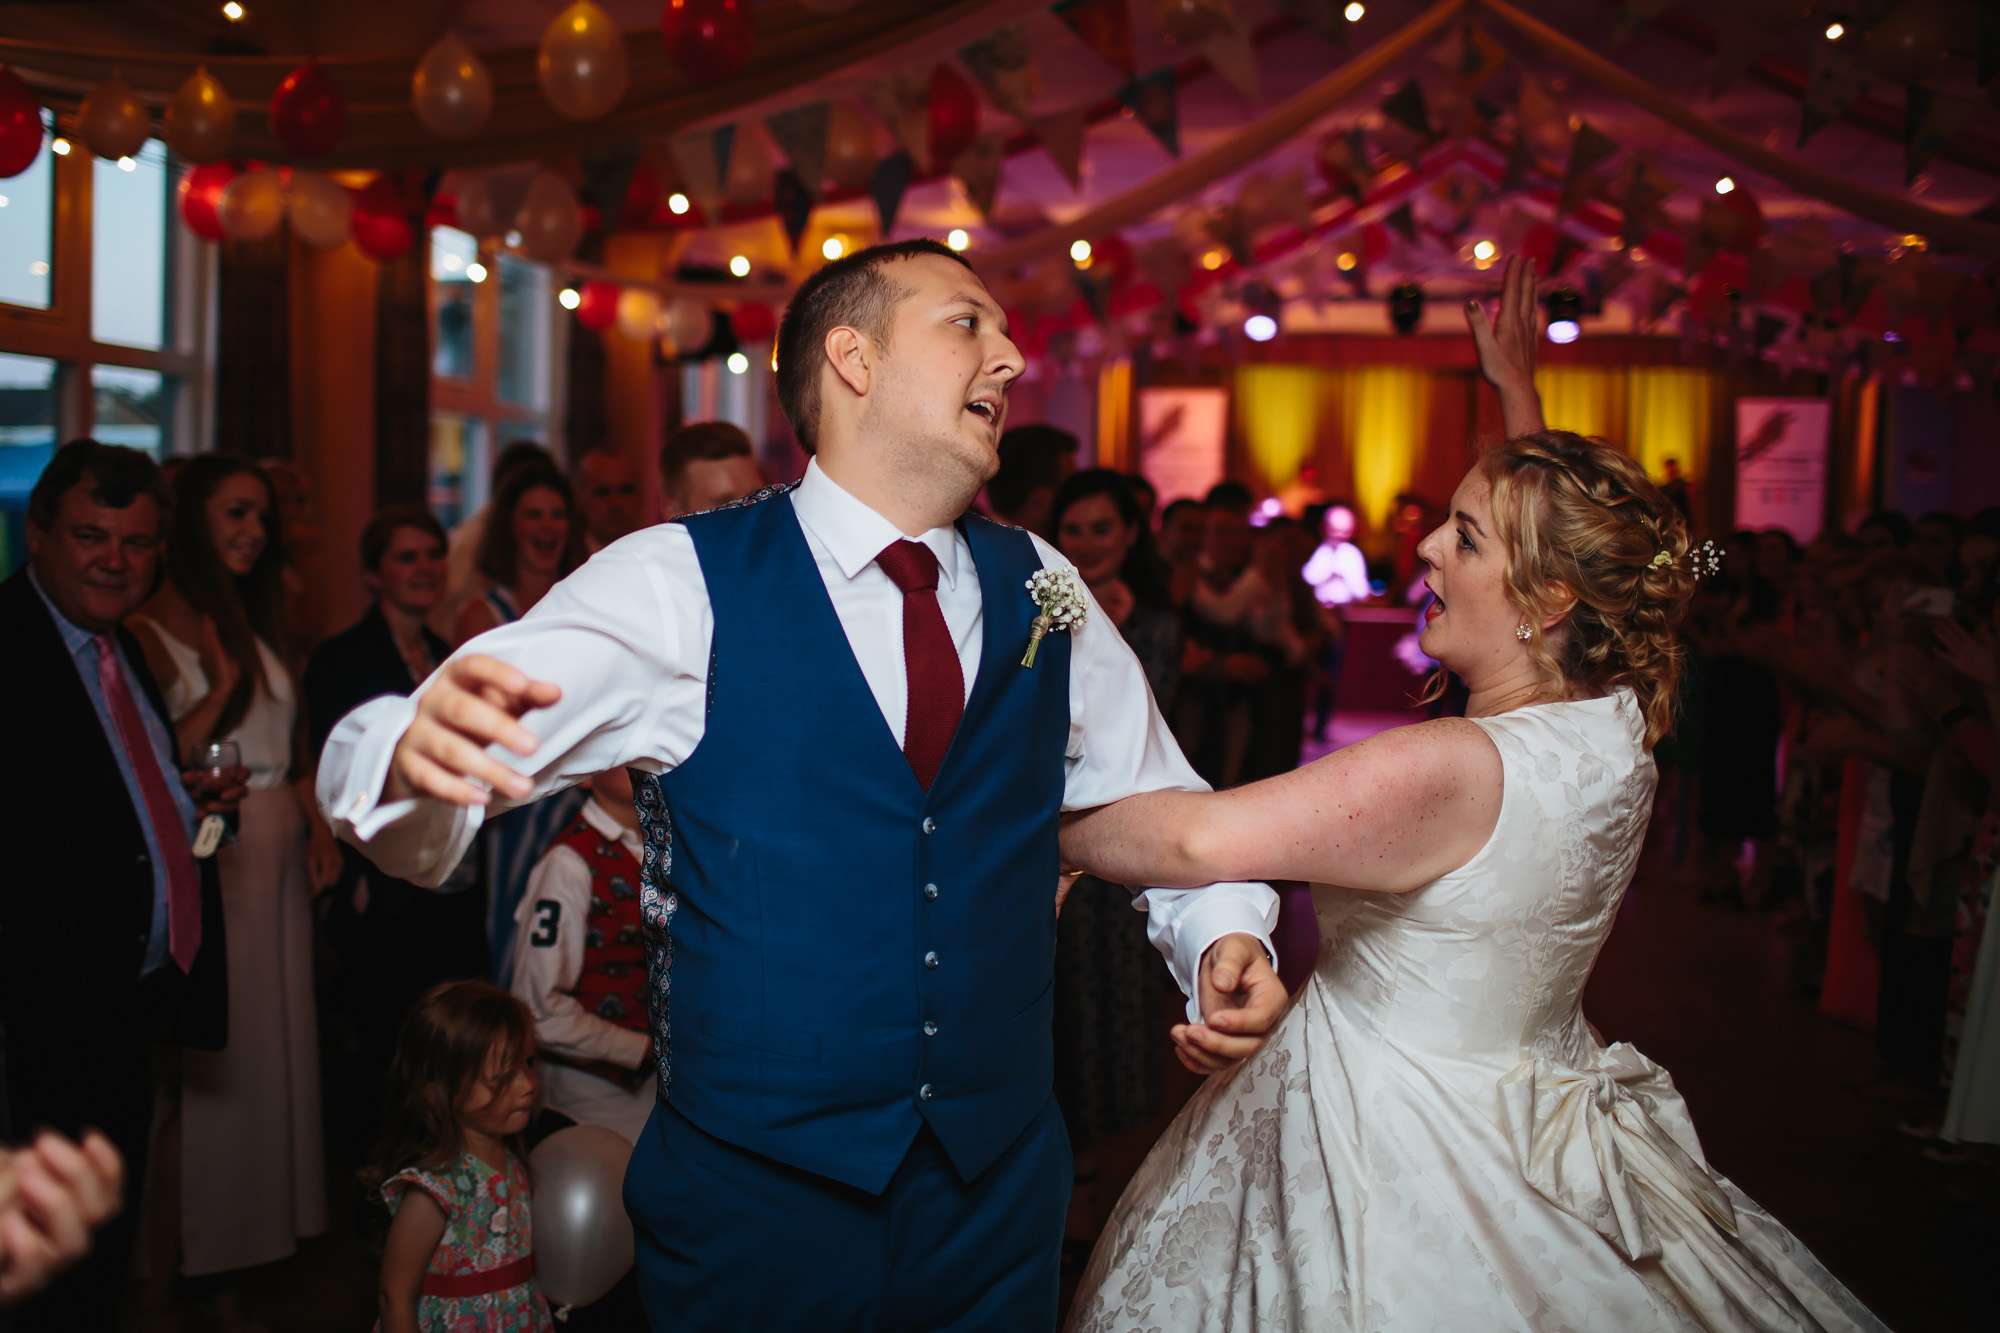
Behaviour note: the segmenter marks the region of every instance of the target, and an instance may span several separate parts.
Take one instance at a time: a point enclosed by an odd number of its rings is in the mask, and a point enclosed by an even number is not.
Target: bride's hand
[[[1256,1053],[1282,1014],[1289,997],[1260,941],[1249,935],[1237,933],[1218,939],[1204,954],[1197,984],[1203,1023],[1176,1025],[1171,1030],[1177,1057],[1190,1071],[1203,1075],[1221,1072]]]
[[[1499,307],[1490,314],[1477,298],[1467,301],[1466,318],[1475,344],[1481,373],[1501,395],[1505,431],[1510,438],[1544,429],[1534,377],[1539,321],[1536,283],[1532,261],[1512,257],[1506,261]]]

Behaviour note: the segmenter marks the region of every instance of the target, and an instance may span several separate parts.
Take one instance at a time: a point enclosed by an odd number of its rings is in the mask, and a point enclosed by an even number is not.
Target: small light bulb
[[[676,216],[684,215],[689,212],[691,206],[688,195],[677,191],[670,194],[667,201],[669,211]]]
[[[732,257],[729,263],[729,270],[737,278],[747,277],[751,271],[751,263],[747,256],[739,254]]]
[[[522,233],[517,229],[510,229],[503,237],[504,245],[511,249],[518,249],[522,244],[523,240]]]
[[[1357,267],[1359,262],[1358,257],[1353,251],[1341,251],[1336,258],[1336,266],[1342,272],[1351,272]]]
[[[1846,33],[1845,24],[1838,20],[1829,23],[1823,31],[1827,41],[1839,41]]]
[[[739,351],[730,354],[727,359],[727,368],[732,374],[741,375],[746,373],[749,365],[748,357]]]
[[[137,161],[129,155],[118,158],[116,164],[121,171],[128,173],[136,172]]]
[[[1218,270],[1229,259],[1226,251],[1219,247],[1213,247],[1203,253],[1200,261],[1204,269],[1211,272]]]
[[[468,280],[474,284],[483,283],[489,275],[485,264],[475,261],[466,266],[465,273]]]
[[[971,243],[970,234],[963,228],[954,228],[948,234],[946,243],[949,248],[955,252],[962,252],[968,249]]]
[[[71,151],[71,143],[66,137],[58,136],[51,141],[51,151],[58,156],[67,156]]]
[[[1358,23],[1366,15],[1366,7],[1358,0],[1353,0],[1345,7],[1344,16],[1349,23]]]
[[[1088,240],[1079,238],[1073,242],[1069,249],[1070,258],[1079,267],[1087,266],[1092,257],[1092,247]]]
[[[564,309],[574,311],[581,305],[581,293],[574,287],[565,287],[559,291],[557,299],[559,303]]]
[[[1719,195],[1727,195],[1735,190],[1736,184],[1732,177],[1725,175],[1715,182],[1715,192]]]
[[[6,208],[9,204],[9,198],[5,195],[0,195],[0,208]]]
[[[823,257],[830,262],[840,259],[845,253],[846,245],[843,237],[836,235],[827,237],[821,247]]]
[[[229,22],[234,23],[242,21],[246,16],[246,11],[243,5],[236,0],[227,0],[221,7],[221,13]]]
[[[1492,240],[1480,240],[1474,244],[1472,251],[1474,258],[1483,263],[1491,263],[1498,254],[1498,246]]]

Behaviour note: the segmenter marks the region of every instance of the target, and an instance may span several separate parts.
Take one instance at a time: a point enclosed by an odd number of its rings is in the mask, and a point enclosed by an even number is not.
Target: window
[[[430,233],[429,281],[432,342],[432,388],[428,504],[447,526],[461,520],[486,502],[491,462],[499,449],[519,439],[550,443],[568,321],[557,319],[553,279],[547,267],[504,254],[482,253],[475,237],[452,228],[436,227]]]
[[[0,181],[0,303],[46,311],[51,304],[54,227],[54,155],[45,149],[23,173]]]
[[[171,191],[166,148],[157,140],[148,142],[137,157],[115,161],[92,158],[92,252],[91,321],[94,338],[101,343],[158,351],[167,345],[169,276],[174,224],[168,205]]]
[[[28,496],[54,450],[57,437],[57,365],[52,359],[0,354],[0,560],[10,572],[25,561],[25,513]]]

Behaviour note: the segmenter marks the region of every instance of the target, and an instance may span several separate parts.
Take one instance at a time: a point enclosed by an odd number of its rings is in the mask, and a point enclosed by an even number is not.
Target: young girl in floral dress
[[[405,1021],[391,1076],[380,1169],[382,1197],[393,1213],[379,1278],[380,1333],[547,1333],[555,1325],[534,1277],[529,1172],[514,1144],[539,1107],[532,1018],[508,993],[481,981],[440,984],[419,1001]]]

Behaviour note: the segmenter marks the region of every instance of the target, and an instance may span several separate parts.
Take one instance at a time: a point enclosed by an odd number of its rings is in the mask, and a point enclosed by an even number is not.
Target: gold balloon
[[[875,134],[873,127],[852,102],[844,99],[831,102],[828,123],[825,165],[825,174],[843,189],[852,190],[866,187],[876,165]]]
[[[305,243],[316,248],[329,249],[343,244],[349,237],[352,214],[352,196],[346,188],[316,173],[294,169],[287,204],[287,214],[294,233]]]
[[[286,208],[285,190],[277,172],[266,170],[244,172],[232,179],[222,192],[218,207],[218,217],[225,235],[239,241],[261,240],[273,234],[284,219]]]
[[[224,87],[203,68],[198,68],[180,87],[165,113],[164,137],[171,150],[183,160],[197,164],[215,161],[227,156],[234,141],[236,108]]]
[[[150,118],[144,106],[122,79],[115,76],[94,88],[79,108],[78,132],[85,145],[100,158],[111,160],[137,155],[151,133]]]
[[[538,76],[545,96],[558,113],[572,120],[598,119],[617,105],[627,89],[628,75],[624,39],[607,12],[589,0],[577,0],[554,18],[543,33],[538,60]]]
[[[447,32],[424,56],[415,69],[412,82],[412,104],[418,119],[433,133],[445,139],[463,139],[481,130],[490,114],[493,100],[492,78],[480,58],[453,32]]]
[[[627,287],[620,293],[615,310],[616,327],[623,336],[634,341],[647,341],[653,337],[662,313],[661,302],[657,293],[649,289],[637,287]]]
[[[521,235],[521,249],[532,258],[547,263],[559,262],[571,256],[582,236],[583,221],[579,205],[572,187],[562,178],[549,171],[541,171],[531,180],[514,225]]]

